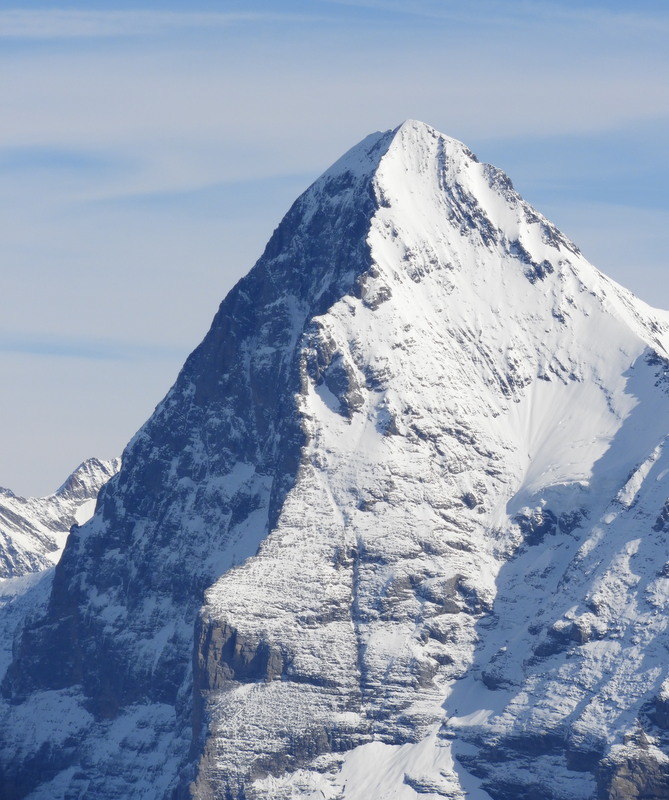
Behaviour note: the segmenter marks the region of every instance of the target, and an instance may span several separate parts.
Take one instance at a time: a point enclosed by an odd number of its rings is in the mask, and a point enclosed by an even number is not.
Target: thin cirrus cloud
[[[304,139],[315,138],[338,145],[373,128],[393,126],[409,115],[440,124],[448,112],[447,128],[460,137],[492,138],[601,130],[643,118],[658,118],[669,113],[669,96],[663,38],[655,28],[666,17],[640,16],[657,24],[632,37],[627,18],[593,9],[589,16],[570,5],[475,3],[472,10],[450,2],[403,4],[388,2],[316,3],[323,12],[338,6],[377,10],[353,29],[337,16],[324,24],[325,17],[294,12],[204,13],[132,11],[0,11],[0,34],[18,39],[135,36],[136,45],[121,42],[98,53],[76,46],[23,56],[20,49],[5,56],[6,69],[20,77],[0,87],[6,122],[0,134],[0,146],[102,145],[119,148],[172,141],[200,146],[219,141],[236,150],[263,139],[269,163],[288,158],[287,171],[300,166],[290,162],[291,142],[297,154],[305,154]],[[405,28],[385,18],[387,9],[418,16],[435,15],[437,22]],[[570,22],[557,31],[546,9]],[[611,25],[593,28],[591,14],[599,15]],[[194,35],[184,38],[162,35],[186,30]]]
[[[15,333],[6,334],[0,333],[0,352],[7,353],[74,359],[87,359],[109,361],[145,361],[157,359],[166,359],[171,361],[185,356],[184,348],[172,347],[158,344],[136,343],[119,340],[56,336],[52,335],[39,337],[33,334],[20,336]]]
[[[475,0],[467,4],[454,0],[415,0],[410,4],[400,0],[327,0],[328,4],[334,4],[351,8],[366,9],[410,16],[475,23],[481,27],[503,24],[531,23],[536,21],[565,22],[593,22],[597,24],[612,24],[648,26],[655,26],[658,20],[669,20],[666,7],[660,0],[640,0],[632,8],[627,0],[565,0],[554,2],[542,2],[538,0]]]
[[[534,115],[538,128],[550,101],[561,109],[562,124],[575,126],[580,114],[570,112],[569,100],[574,98],[579,111],[587,111],[579,101],[585,94],[599,111],[616,86],[620,89],[618,114],[606,113],[600,126],[623,114],[650,113],[650,97],[666,101],[659,61],[666,63],[661,38],[654,34],[618,42],[620,31],[593,37],[589,25],[574,26],[557,34],[548,24],[539,28],[531,17],[499,38],[498,26],[510,21],[506,18],[496,24],[451,26],[439,23],[406,37],[398,27],[373,26],[368,19],[356,30],[312,20],[307,36],[292,16],[275,15],[276,25],[264,26],[264,16],[252,14],[227,17],[216,34],[208,26],[196,27],[197,41],[157,37],[134,48],[127,44],[97,54],[76,48],[42,54],[31,52],[28,63],[16,54],[20,88],[27,92],[26,105],[41,86],[46,113],[85,100],[93,103],[89,116],[98,116],[109,99],[112,112],[124,101],[130,120],[117,119],[114,132],[137,121],[138,128],[153,116],[157,124],[167,122],[163,108],[169,105],[195,114],[179,114],[169,127],[178,130],[202,129],[226,116],[216,102],[229,100],[229,111],[266,109],[265,126],[285,107],[287,114],[329,107],[333,90],[335,103],[350,97],[355,114],[364,97],[376,113],[379,106],[398,107],[417,90],[420,102],[433,95],[435,103],[452,98],[456,113],[477,103],[482,112],[498,92],[508,108],[495,120],[508,130],[525,97],[539,104]],[[134,13],[122,12],[116,27],[140,34]],[[174,29],[187,25],[190,14],[168,14]],[[147,12],[145,27],[157,32],[162,16]],[[241,114],[230,114],[242,134],[249,125]],[[71,129],[81,122],[83,108],[70,122]],[[50,104],[46,92],[56,88],[54,99]],[[586,124],[592,125],[593,113],[585,113]],[[258,112],[252,115],[251,124],[260,122]],[[37,120],[29,114],[25,128]],[[107,23],[101,20],[98,28],[109,30]]]
[[[0,483],[33,494],[58,485],[74,465],[90,455],[117,455],[177,373],[185,355],[202,338],[220,299],[259,255],[272,230],[297,194],[344,151],[371,131],[390,128],[412,116],[467,142],[480,157],[508,170],[518,189],[566,230],[593,261],[625,283],[628,261],[642,267],[655,283],[647,290],[658,303],[666,213],[663,205],[669,101],[666,43],[667,15],[659,4],[641,0],[630,10],[619,0],[559,3],[428,0],[323,0],[276,2],[249,0],[240,10],[203,0],[183,11],[134,9],[131,0],[118,0],[113,10],[101,0],[42,9],[28,0],[22,8],[0,10],[0,108],[0,258],[5,266],[1,309],[0,363],[5,444],[0,456]],[[634,230],[635,242],[626,242],[625,230]]]
[[[240,23],[272,22],[305,19],[301,16],[265,12],[261,13],[226,12],[161,12],[138,10],[119,11],[47,9],[21,10],[9,9],[0,12],[0,38],[13,39],[55,39],[154,36],[190,29],[204,29],[221,28]]]
[[[422,118],[462,139],[478,140],[604,131],[645,119],[663,119],[669,115],[669,85],[662,71],[635,52],[614,56],[601,51],[573,54],[569,59],[547,46],[539,59],[536,45],[525,47],[523,58],[508,58],[503,72],[495,68],[503,55],[497,42],[479,42],[480,54],[472,64],[469,39],[447,41],[448,48],[426,46],[420,54],[408,43],[400,60],[383,59],[383,44],[372,39],[365,50],[356,49],[341,63],[337,31],[321,32],[317,42],[269,41],[248,51],[241,33],[222,52],[211,44],[197,55],[191,45],[174,49],[164,42],[147,53],[143,46],[93,53],[87,50],[35,54],[15,67],[20,80],[3,82],[0,93],[6,114],[0,137],[0,148],[101,149],[138,164],[133,176],[125,172],[118,194],[164,190],[193,189],[208,182],[317,170],[366,132],[395,125],[408,116]]]

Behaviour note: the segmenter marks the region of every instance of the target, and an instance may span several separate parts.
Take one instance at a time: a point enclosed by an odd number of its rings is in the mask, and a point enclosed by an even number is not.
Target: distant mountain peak
[[[103,460],[93,457],[81,463],[58,489],[53,494],[68,498],[91,499],[92,494],[97,494],[99,488],[118,472],[121,466],[121,461],[119,457],[107,460]]]
[[[91,458],[81,464],[53,494],[40,498],[23,498],[8,490],[0,490],[0,579],[19,577],[51,567],[56,563],[64,547],[70,528],[75,524],[81,524],[93,514],[96,499],[101,487],[120,469],[120,458],[107,461]]]

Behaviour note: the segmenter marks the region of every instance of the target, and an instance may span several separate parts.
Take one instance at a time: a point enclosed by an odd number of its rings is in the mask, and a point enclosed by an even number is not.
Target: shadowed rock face
[[[598,800],[665,800],[669,795],[669,763],[656,753],[648,752],[648,748],[628,747],[622,752],[617,753],[615,757],[607,759],[600,764],[597,775]]]
[[[369,188],[345,174],[328,179],[297,201],[273,236],[256,268],[234,288],[222,305],[205,340],[188,359],[174,387],[124,452],[124,468],[112,490],[101,493],[96,517],[90,524],[73,532],[55,574],[47,615],[26,623],[1,688],[13,705],[45,692],[80,692],[81,706],[99,722],[89,735],[137,704],[171,705],[176,726],[191,731],[191,687],[190,682],[194,627],[205,589],[231,564],[252,554],[275,521],[299,466],[306,435],[294,404],[303,380],[298,344],[305,328],[338,297],[351,291],[370,264],[364,233],[374,201]],[[6,758],[4,780],[17,798],[63,769],[86,758],[76,740],[50,758]],[[365,147],[383,149],[387,137],[379,137]],[[91,775],[105,797],[105,777]]]
[[[125,451],[119,476],[102,493],[94,520],[72,532],[44,609],[26,620],[2,685],[0,783],[11,797],[182,798],[394,798],[409,790],[427,797],[565,800],[662,795],[665,652],[668,589],[663,525],[669,457],[664,452],[668,398],[662,376],[669,317],[648,309],[591,267],[568,240],[517,195],[505,175],[477,161],[464,146],[419,123],[407,123],[395,131],[369,137],[320,178],[290,209],[257,265],[226,297],[204,341],[188,360],[172,389]],[[654,750],[615,750],[640,723]]]

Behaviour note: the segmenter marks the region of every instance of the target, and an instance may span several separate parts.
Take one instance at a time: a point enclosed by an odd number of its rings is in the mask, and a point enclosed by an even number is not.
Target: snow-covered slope
[[[23,498],[6,489],[0,487],[0,579],[22,576],[51,567],[58,561],[70,529],[75,524],[83,524],[93,515],[96,499],[100,489],[120,468],[120,460],[102,461],[93,457],[81,464],[55,493],[42,498]]]
[[[575,246],[517,195],[502,172],[478,162],[466,147],[421,123],[407,122],[395,131],[370,136],[327,171],[291,208],[257,265],[224,301],[204,342],[190,357],[171,392],[127,448],[119,477],[101,497],[94,520],[71,534],[45,611],[25,626],[2,686],[7,700],[0,758],[9,797],[370,798],[576,798],[667,797],[669,708],[667,530],[669,314],[651,309],[587,264]],[[37,717],[47,721],[37,731],[25,722]]]
[[[83,525],[94,514],[96,499],[102,487],[120,469],[120,459],[104,461],[92,457],[80,465],[57,491],[48,496],[40,498],[24,498],[0,487],[0,674],[4,674],[12,659],[12,651],[16,634],[28,618],[46,612],[53,575],[53,567],[60,557],[72,525]],[[4,797],[8,789],[4,777],[0,772],[0,797]]]

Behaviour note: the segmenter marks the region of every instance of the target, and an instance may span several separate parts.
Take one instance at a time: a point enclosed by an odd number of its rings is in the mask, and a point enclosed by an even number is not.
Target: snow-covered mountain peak
[[[476,158],[461,142],[441,134],[433,128],[425,123],[415,120],[407,120],[395,129],[370,134],[349,150],[329,167],[316,182],[316,186],[320,182],[347,173],[358,177],[371,175],[378,167],[389,148],[417,152],[425,149],[430,139],[439,138],[450,143],[452,147],[460,149],[471,158]]]
[[[101,486],[120,470],[121,458],[116,458],[108,460],[103,460],[93,457],[80,464],[54,494],[60,497],[75,500],[84,498],[88,500],[97,495]]]
[[[250,800],[390,798],[614,800],[616,780],[629,780],[631,751],[652,737],[635,779],[639,796],[653,796],[648,774],[669,782],[667,672],[669,581],[664,538],[669,528],[668,365],[662,349],[669,321],[599,273],[554,226],[522,200],[502,172],[478,161],[464,145],[421,123],[408,121],[393,131],[372,135],[348,152],[293,204],[256,265],[224,300],[202,345],[189,357],[173,388],[124,453],[124,469],[102,494],[94,519],[71,533],[41,617],[27,621],[1,687],[10,701],[0,762],[21,792],[38,797],[246,798]],[[36,712],[60,724],[16,739]]]
[[[538,303],[537,312],[543,307],[549,325],[552,318],[568,320],[567,311],[581,305],[583,314],[591,314],[596,306],[636,332],[650,346],[666,354],[668,346],[669,313],[652,309],[594,268],[572,242],[516,192],[510,180],[500,169],[480,161],[462,142],[442,134],[425,123],[410,120],[394,130],[372,178],[379,208],[374,217],[369,241],[378,267],[383,268],[383,262],[413,264],[423,261],[423,268],[429,271],[429,260],[447,262],[453,271],[451,277],[459,292],[466,293],[482,314],[492,309],[529,307]],[[458,311],[459,304],[454,301],[451,313]]]
[[[464,144],[417,120],[407,120],[396,129],[368,136],[339,159],[298,200],[286,219],[294,215],[299,228],[288,242],[278,229],[265,255],[275,255],[274,238],[283,245],[278,258],[265,261],[275,281],[286,287],[285,269],[292,269],[291,249],[312,236],[315,228],[342,215],[345,209],[356,208],[372,219],[366,236],[375,270],[383,271],[386,260],[393,267],[385,277],[388,286],[400,275],[395,265],[398,258],[401,265],[413,264],[412,270],[430,270],[430,263],[441,260],[452,270],[451,281],[486,313],[491,309],[503,314],[506,300],[511,307],[530,306],[544,294],[551,302],[539,301],[548,320],[565,318],[565,309],[574,305],[576,295],[587,293],[607,314],[611,312],[655,349],[665,353],[668,348],[669,313],[652,309],[602,274],[584,259],[575,245],[516,192],[511,181],[500,169],[480,161]],[[346,292],[362,275],[349,260],[340,259],[338,291]],[[312,274],[312,287],[330,285],[334,276],[319,278]]]
[[[389,148],[396,152],[404,152],[410,159],[414,159],[419,164],[421,160],[421,154],[426,155],[430,153],[436,144],[440,147],[449,152],[459,168],[469,161],[478,162],[477,158],[467,146],[459,140],[440,132],[429,124],[413,119],[408,119],[391,132],[392,140]],[[427,164],[423,159],[423,165]]]
[[[380,160],[393,139],[395,131],[387,131],[370,134],[345,153],[326,170],[315,183],[312,189],[316,187],[321,183],[326,182],[343,175],[348,175],[359,178],[371,175],[376,169]]]
[[[64,547],[70,528],[75,524],[84,524],[93,514],[98,494],[101,488],[120,468],[120,459],[103,460],[91,458],[80,465],[54,493],[40,498],[26,498],[18,496],[8,490],[0,489],[0,579],[19,577],[51,567],[57,562]]]

